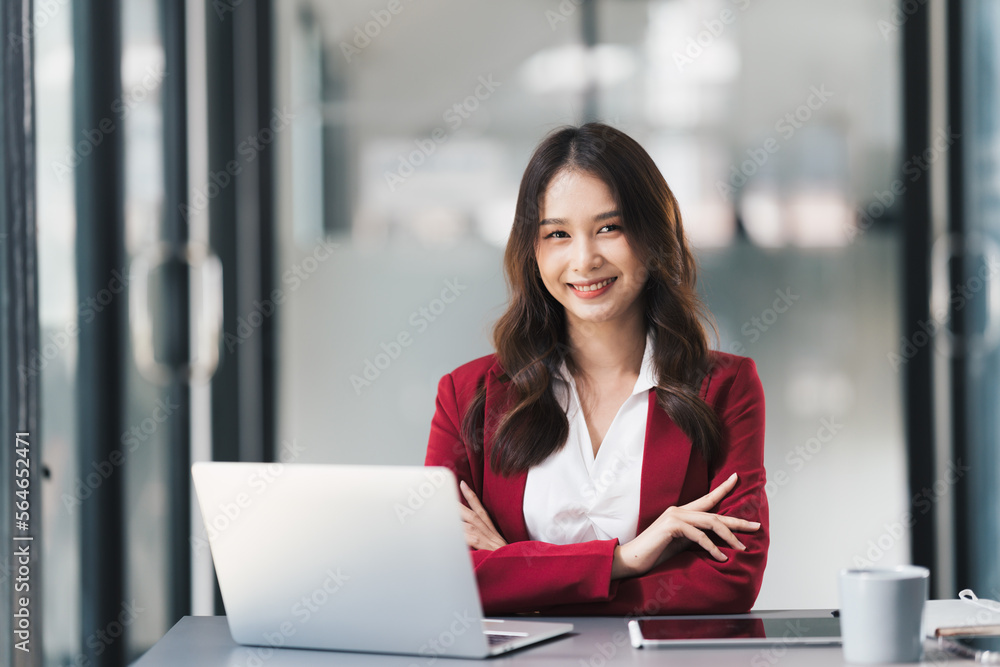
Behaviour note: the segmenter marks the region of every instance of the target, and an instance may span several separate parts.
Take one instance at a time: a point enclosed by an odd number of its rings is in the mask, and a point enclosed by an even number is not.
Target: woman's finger
[[[738,479],[737,473],[733,473],[731,476],[714,489],[704,496],[683,506],[682,508],[697,511],[707,511],[716,506],[734,487]]]
[[[464,524],[466,541],[468,546],[478,549],[494,550],[506,544],[498,535],[483,530],[480,526],[466,522]]]
[[[751,521],[725,515],[715,515],[732,530],[751,532],[758,530],[761,525],[759,522]]]
[[[729,559],[712,541],[707,535],[697,528],[690,524],[682,523],[681,530],[686,538],[699,545],[712,555],[717,561],[725,561]]]
[[[461,489],[470,507],[481,519],[485,525],[495,531],[495,528],[490,518],[488,513],[482,505],[474,491],[462,480],[460,484]]]
[[[498,532],[491,526],[486,525],[480,516],[466,507],[462,506],[460,510],[462,519],[465,524],[472,527],[478,531],[487,539],[491,542],[495,542],[502,539]]]
[[[700,512],[686,511],[678,514],[677,518],[705,530],[712,530],[731,546],[741,551],[746,549],[745,545],[733,534],[731,528],[742,529],[743,525],[751,524],[751,522],[722,515]],[[753,528],[747,530],[757,530]],[[755,525],[759,528],[759,524]]]
[[[464,525],[467,544],[475,549],[487,548],[487,541],[485,536],[481,530],[476,526],[472,524],[466,523]]]
[[[460,511],[462,520],[466,523],[474,526],[478,528],[485,528],[485,525],[482,520],[481,517],[472,510],[464,506],[461,506]]]
[[[462,480],[460,483],[460,490],[469,506],[469,509],[481,517],[485,512],[485,511],[475,492]]]
[[[470,524],[466,523],[465,526],[465,537],[468,546],[478,550],[482,548],[483,545],[480,531]]]
[[[475,493],[464,481],[460,479],[460,489],[470,507],[460,504],[460,511],[466,526],[466,534],[467,544],[473,548],[494,550],[507,544],[496,529],[491,519]]]
[[[507,544],[493,526],[486,524],[481,516],[463,505],[460,508],[461,517],[466,527],[467,531],[471,530],[480,536],[480,541],[476,543],[476,548],[487,548],[494,549]]]
[[[718,535],[731,546],[737,550],[742,551],[746,549],[745,545],[741,542],[717,515],[705,514],[703,521],[704,523],[698,526],[704,529],[710,529]]]

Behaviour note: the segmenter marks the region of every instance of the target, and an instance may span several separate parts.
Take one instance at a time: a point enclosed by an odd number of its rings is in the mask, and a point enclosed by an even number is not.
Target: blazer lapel
[[[504,477],[492,471],[489,463],[492,450],[494,430],[490,423],[485,423],[484,429],[483,464],[484,469],[483,504],[491,509],[494,523],[507,542],[525,541],[529,539],[523,513],[523,502],[527,471],[517,472],[508,477]],[[488,372],[486,378],[486,399],[485,403],[486,415],[499,414],[498,408],[505,407],[508,400],[507,391],[508,385],[500,380],[503,370],[498,362],[495,362]]]
[[[642,463],[639,516],[637,534],[641,533],[669,506],[678,504],[686,475],[692,447],[690,439],[657,404],[655,388],[648,391],[648,411]]]

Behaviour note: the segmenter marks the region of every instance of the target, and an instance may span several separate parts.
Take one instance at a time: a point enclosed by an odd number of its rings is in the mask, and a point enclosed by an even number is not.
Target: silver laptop
[[[473,568],[461,522],[456,478],[447,468],[425,467],[201,462],[191,469],[233,640],[244,645],[474,658],[491,656],[570,632],[574,625],[562,623],[484,619]]]

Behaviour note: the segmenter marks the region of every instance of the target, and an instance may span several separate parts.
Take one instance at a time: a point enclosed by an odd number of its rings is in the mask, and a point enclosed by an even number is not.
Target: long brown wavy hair
[[[684,236],[678,203],[652,159],[635,140],[615,128],[599,123],[588,123],[579,127],[563,127],[548,134],[534,151],[521,180],[514,221],[504,255],[504,270],[510,297],[509,306],[493,327],[493,342],[503,373],[501,381],[511,384],[507,406],[500,406],[488,417],[494,436],[489,464],[494,471],[506,476],[539,464],[566,443],[569,430],[568,418],[556,398],[551,384],[563,359],[573,369],[568,347],[565,310],[542,283],[535,252],[539,231],[541,200],[551,179],[564,168],[590,174],[607,183],[623,220],[626,240],[649,274],[644,290],[646,328],[654,343],[652,358],[655,371],[657,403],[691,440],[710,465],[721,445],[721,427],[717,415],[698,394],[702,379],[709,370],[709,342],[701,319],[708,315],[696,292],[696,264]],[[485,419],[485,382],[479,386],[462,420],[462,436],[476,452],[482,452]]]

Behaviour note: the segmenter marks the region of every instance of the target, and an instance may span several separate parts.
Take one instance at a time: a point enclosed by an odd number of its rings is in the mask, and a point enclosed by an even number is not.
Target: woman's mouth
[[[606,292],[609,288],[617,279],[617,277],[612,277],[596,283],[580,286],[568,283],[575,293],[582,298],[594,298]]]

